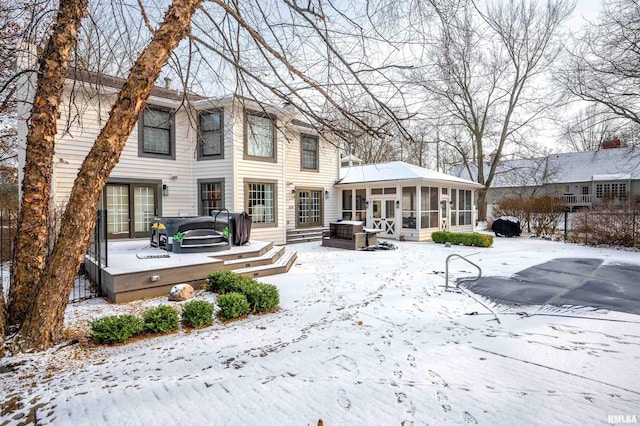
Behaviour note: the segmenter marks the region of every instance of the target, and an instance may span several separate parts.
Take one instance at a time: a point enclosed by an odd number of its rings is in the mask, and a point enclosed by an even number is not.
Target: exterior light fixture
[[[291,194],[292,194],[292,198],[295,199],[296,195],[296,190],[294,189],[292,189]]]
[[[398,200],[396,200],[395,205],[396,203],[396,208],[400,208],[400,201]]]
[[[162,187],[162,195],[164,196],[168,196],[169,194],[169,189],[167,184],[163,184]]]
[[[329,199],[330,197],[330,192],[327,190],[325,190],[325,199]]]

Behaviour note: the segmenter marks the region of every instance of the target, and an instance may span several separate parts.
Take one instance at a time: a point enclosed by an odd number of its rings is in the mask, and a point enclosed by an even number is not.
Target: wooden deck
[[[118,303],[167,295],[174,284],[190,282],[196,290],[204,284],[204,278],[211,272],[222,270],[233,270],[242,275],[257,277],[287,272],[296,260],[296,252],[286,251],[284,247],[274,246],[271,242],[251,241],[245,246],[232,246],[229,251],[202,253],[175,253],[156,248],[151,248],[147,239],[108,242],[108,267],[102,269],[102,292],[112,301]],[[87,256],[84,263],[94,263],[93,259]],[[98,277],[90,277],[98,283]],[[88,267],[88,272],[96,269]]]

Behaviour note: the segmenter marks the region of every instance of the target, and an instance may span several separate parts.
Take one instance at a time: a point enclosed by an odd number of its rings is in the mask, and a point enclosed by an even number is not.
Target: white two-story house
[[[333,186],[339,177],[339,152],[335,145],[321,136],[309,125],[297,119],[295,112],[288,109],[269,106],[236,96],[213,99],[181,93],[168,87],[155,87],[152,92],[148,105],[128,139],[119,161],[110,176],[102,197],[102,208],[106,210],[108,238],[149,238],[149,222],[156,216],[186,216],[209,215],[211,210],[225,208],[233,212],[247,212],[252,218],[251,238],[281,244],[286,242],[287,230],[326,226],[338,209]],[[54,160],[53,199],[56,207],[61,208],[66,202],[81,164],[103,126],[123,80],[90,72],[77,70],[69,75],[60,114]],[[19,135],[24,144],[32,88],[27,82],[21,86],[22,103]],[[24,164],[24,146],[19,151],[20,172]]]

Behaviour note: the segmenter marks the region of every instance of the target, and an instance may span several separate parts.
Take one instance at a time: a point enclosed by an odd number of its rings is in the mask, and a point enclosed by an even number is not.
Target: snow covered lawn
[[[557,308],[541,306],[509,308],[489,304],[501,321],[467,294],[444,293],[444,259],[453,252],[467,256],[482,267],[484,275],[509,275],[530,266],[561,257],[603,258],[607,262],[640,263],[639,253],[609,249],[595,249],[548,241],[520,238],[495,240],[494,247],[486,249],[403,242],[396,251],[358,252],[322,247],[317,243],[297,244],[298,260],[289,273],[260,279],[281,289],[281,309],[278,313],[250,318],[239,322],[137,341],[123,346],[99,347],[76,344],[41,354],[4,358],[0,365],[19,364],[14,371],[0,373],[2,408],[1,424],[12,424],[30,419],[42,424],[95,425],[99,424],[194,425],[316,425],[321,418],[324,425],[525,424],[604,424],[613,419],[633,420],[640,417],[640,316],[578,307]],[[114,306],[98,300],[68,306],[66,323],[70,336],[88,335],[86,320],[99,316],[140,310],[168,301],[159,299]],[[459,260],[451,264],[453,278],[474,275],[469,265]]]

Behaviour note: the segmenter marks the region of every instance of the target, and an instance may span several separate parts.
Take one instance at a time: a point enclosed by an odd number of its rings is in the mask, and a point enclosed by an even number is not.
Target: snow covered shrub
[[[184,304],[182,312],[182,321],[188,326],[195,328],[199,328],[213,323],[213,305],[207,301],[201,300],[194,300]]]
[[[173,307],[166,305],[161,305],[157,307],[144,312],[143,318],[145,330],[150,333],[167,333],[178,329],[179,325],[179,311]]]
[[[250,312],[250,307],[246,297],[242,294],[237,292],[231,292],[218,296],[217,303],[220,309],[219,314],[220,318],[224,320],[229,320],[238,318]]]
[[[142,319],[132,315],[113,315],[94,320],[89,323],[92,330],[92,335],[94,342],[98,344],[109,343],[121,343],[133,336],[142,332],[144,328],[144,323]]]
[[[438,243],[444,243],[448,242],[454,245],[458,245],[461,244],[466,246],[489,247],[493,244],[493,236],[489,235],[474,233],[458,233],[443,231],[437,231],[432,233],[431,237],[433,242]]]

